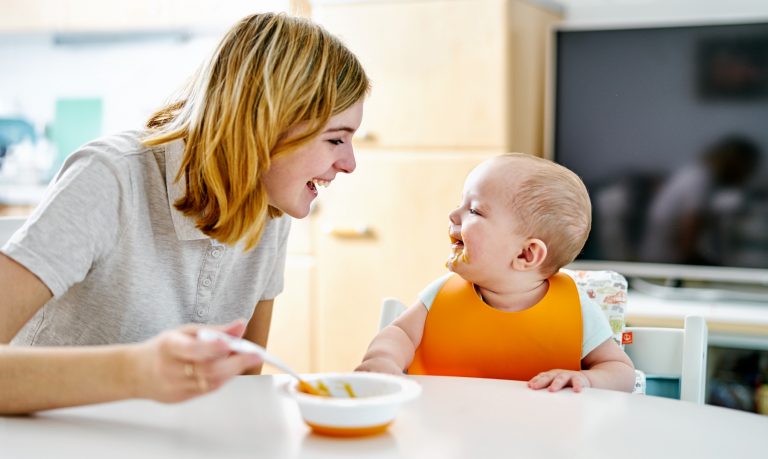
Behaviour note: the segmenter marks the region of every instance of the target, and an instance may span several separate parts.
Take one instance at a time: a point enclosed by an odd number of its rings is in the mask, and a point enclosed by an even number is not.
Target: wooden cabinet
[[[377,329],[381,300],[392,295],[411,305],[429,282],[446,271],[444,262],[450,252],[447,215],[459,202],[465,176],[474,166],[486,158],[507,151],[522,151],[539,155],[543,154],[544,97],[550,28],[560,17],[555,11],[521,0],[411,0],[357,1],[312,1],[311,17],[341,38],[360,58],[372,80],[373,90],[365,105],[363,123],[356,139],[358,168],[352,175],[340,175],[328,189],[321,189],[315,213],[294,225],[285,291],[276,301],[270,348],[298,366],[308,364],[310,371],[350,371],[358,364]],[[296,265],[299,251],[307,263]]]
[[[315,366],[312,357],[311,350],[314,346],[314,330],[312,326],[314,311],[313,280],[316,275],[316,265],[314,257],[303,255],[288,255],[286,265],[284,291],[275,299],[267,348],[271,352],[278,356],[296,371],[304,373],[313,371]],[[266,364],[263,368],[263,373],[268,374],[280,373],[280,371]]]
[[[255,2],[251,0],[135,0],[118,2],[98,0],[3,0],[0,22],[0,32],[108,32],[200,28],[216,27],[225,29],[242,17],[260,11],[288,11],[297,0],[272,0]]]
[[[342,39],[358,56],[372,79],[373,90],[366,104],[361,135],[370,146],[389,148],[497,149],[503,151],[520,151],[539,155],[543,154],[544,97],[551,27],[559,20],[559,13],[536,3],[519,0],[393,0],[389,1],[315,1],[312,5],[312,17]]]
[[[350,371],[359,363],[370,341],[377,331],[381,300],[387,296],[397,297],[411,305],[421,290],[432,280],[447,271],[444,264],[450,252],[448,232],[448,214],[460,201],[464,178],[473,167],[492,154],[485,152],[398,152],[375,150],[357,151],[357,170],[349,176],[339,176],[327,190],[321,190],[315,221],[317,226],[315,252],[317,263],[315,291],[316,319],[316,338],[313,357],[316,371]]]
[[[288,252],[284,277],[284,291],[275,299],[267,348],[271,352],[279,356],[297,372],[311,372],[315,370],[314,351],[316,344],[316,295],[314,286],[317,273],[317,265],[314,249],[315,206],[314,205],[309,217],[301,220],[293,220],[288,242]],[[273,374],[280,371],[266,364],[263,368],[263,374]]]

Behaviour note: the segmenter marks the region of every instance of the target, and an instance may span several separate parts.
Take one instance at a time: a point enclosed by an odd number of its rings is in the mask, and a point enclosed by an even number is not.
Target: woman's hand
[[[528,381],[528,387],[535,390],[546,388],[551,392],[558,391],[569,386],[573,387],[573,392],[581,392],[583,388],[592,387],[591,382],[583,372],[577,371],[556,369],[540,373]]]
[[[241,374],[249,368],[260,365],[262,361],[258,355],[232,353],[223,341],[204,341],[197,339],[196,334],[201,325],[188,325],[176,329],[164,332],[149,340],[136,345],[129,354],[129,362],[127,367],[134,372],[132,381],[136,390],[135,397],[151,399],[167,403],[183,401],[217,389],[233,377]],[[246,325],[239,321],[222,327],[211,327],[240,338]]]

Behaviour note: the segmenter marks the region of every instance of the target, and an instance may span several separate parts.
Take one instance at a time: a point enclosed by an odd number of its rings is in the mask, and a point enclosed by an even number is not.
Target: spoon
[[[278,357],[268,352],[264,347],[247,340],[235,337],[219,331],[210,329],[199,329],[196,336],[203,341],[213,341],[220,340],[227,343],[231,351],[235,352],[257,354],[266,362],[292,376],[298,380],[299,389],[304,392],[314,395],[321,396],[330,396],[329,391],[319,382],[319,389],[303,379]]]

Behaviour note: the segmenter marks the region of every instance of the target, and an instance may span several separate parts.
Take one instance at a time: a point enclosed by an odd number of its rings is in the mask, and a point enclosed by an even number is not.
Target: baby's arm
[[[354,371],[367,371],[396,374],[401,374],[410,365],[416,349],[420,343],[427,314],[427,310],[423,303],[420,301],[409,308],[390,325],[381,330],[370,344],[361,364]]]
[[[634,365],[628,356],[616,343],[613,339],[608,339],[588,354],[582,360],[582,373],[586,374],[590,382],[592,387],[630,392],[634,389],[635,377]]]
[[[624,351],[610,337],[593,350],[582,359],[582,371],[573,371],[556,369],[541,373],[530,380],[527,385],[534,389],[547,388],[551,391],[556,391],[572,385],[574,392],[579,392],[585,387],[590,387],[631,392],[634,386],[635,376],[634,367],[631,361]]]

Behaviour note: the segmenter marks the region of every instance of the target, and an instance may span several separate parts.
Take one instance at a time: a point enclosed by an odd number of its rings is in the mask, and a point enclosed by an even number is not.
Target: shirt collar
[[[182,163],[184,151],[184,143],[181,139],[165,145],[166,181],[168,201],[173,224],[178,239],[183,241],[209,239],[210,238],[197,228],[195,219],[185,215],[182,212],[175,208],[174,203],[179,199],[183,197],[186,191],[186,178],[183,173],[178,182],[174,182],[177,171],[180,169]]]

